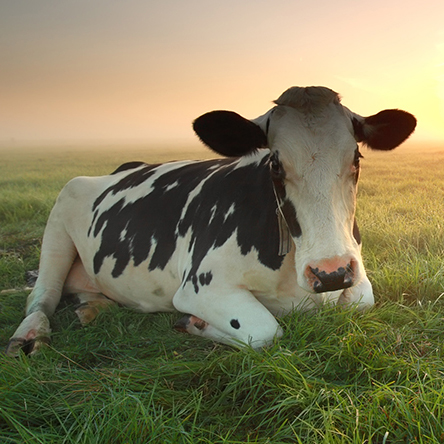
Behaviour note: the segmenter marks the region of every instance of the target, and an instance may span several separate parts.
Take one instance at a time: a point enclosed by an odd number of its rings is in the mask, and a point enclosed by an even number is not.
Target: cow
[[[153,165],[137,162],[126,163],[106,177],[75,177],[63,188],[49,216],[42,243],[39,276],[27,302],[26,316],[7,345],[7,354],[14,356],[22,350],[32,354],[49,340],[51,330],[48,318],[54,313],[62,294],[76,294],[81,303],[77,313],[85,323],[95,316],[98,308],[115,302],[147,313],[177,311],[185,315],[175,324],[175,329],[234,346],[249,345],[259,349],[284,334],[276,318],[297,309],[304,310],[314,309],[325,303],[352,304],[362,309],[374,305],[372,286],[366,274],[361,254],[361,239],[355,217],[357,186],[360,170],[359,142],[375,150],[391,150],[406,140],[415,129],[416,117],[402,110],[387,109],[369,117],[362,117],[343,106],[337,93],[325,87],[291,87],[282,94],[265,114],[251,121],[232,111],[212,111],[197,118],[192,126],[203,143],[223,157],[204,161],[179,161]]]

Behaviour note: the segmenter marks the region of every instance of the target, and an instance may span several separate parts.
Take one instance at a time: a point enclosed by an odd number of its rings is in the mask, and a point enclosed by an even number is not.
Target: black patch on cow
[[[235,329],[239,329],[240,328],[240,324],[238,320],[237,319],[233,319],[230,321],[230,325]]]
[[[190,280],[193,285],[195,292],[198,293],[199,291],[199,283],[201,287],[202,286],[206,286],[210,284],[212,280],[213,276],[211,271],[204,273],[200,273],[199,276],[198,276],[194,274],[187,280]]]
[[[219,154],[230,157],[242,156],[255,151],[259,148],[267,147],[267,137],[260,127],[236,113],[229,111],[212,111],[197,118],[193,123],[193,128],[203,143]]]
[[[94,258],[94,272],[98,274],[106,257],[115,258],[115,264],[112,273],[114,277],[120,276],[131,260],[137,267],[153,253],[147,269],[164,269],[175,250],[178,236],[184,236],[191,230],[189,250],[192,257],[191,268],[183,278],[197,288],[211,281],[212,275],[198,273],[200,264],[210,249],[220,247],[235,233],[241,253],[245,256],[254,249],[258,254],[259,261],[265,266],[274,270],[280,268],[283,258],[278,255],[279,238],[275,199],[267,165],[268,159],[265,155],[259,164],[255,163],[236,168],[238,159],[220,159],[179,165],[160,174],[153,180],[149,180],[156,171],[157,166],[147,166],[131,172],[106,190],[96,200],[92,209],[96,214],[89,233],[95,237],[101,235],[101,245]],[[124,192],[119,200],[103,211],[98,207],[109,196],[146,184],[148,194],[132,202],[126,202]],[[201,188],[187,205],[190,194],[201,185]]]
[[[299,223],[297,219],[296,209],[290,200],[286,196],[286,190],[284,184],[285,176],[285,172],[279,159],[279,153],[275,152],[270,158],[270,172],[274,189],[276,194],[276,197],[279,202],[281,211],[292,237],[299,237],[303,234]]]
[[[100,212],[96,209],[93,214],[93,216],[91,224],[88,230],[87,235],[89,238],[91,235],[92,229],[95,224],[97,218],[99,213]]]
[[[358,244],[361,244],[361,237],[358,225],[356,219],[354,219],[353,231],[353,235],[355,239]]]
[[[116,173],[122,172],[127,170],[136,168],[146,164],[145,162],[137,161],[131,161],[133,162],[128,162],[119,166],[116,170],[111,173],[111,175],[118,174]]]
[[[353,166],[355,170],[354,177],[355,184],[358,182],[360,173],[360,159],[364,157],[362,155],[360,152],[358,146],[355,151]]]
[[[193,284],[194,290],[196,294],[199,292],[198,279],[196,275],[192,275],[189,280]]]
[[[281,210],[283,214],[288,227],[293,238],[294,237],[299,237],[303,234],[299,223],[297,217],[296,211],[291,201],[287,199],[285,199],[282,206],[281,205]]]
[[[210,284],[212,280],[213,276],[211,272],[212,271],[205,273],[201,273],[199,276],[199,282],[201,286],[206,286]]]

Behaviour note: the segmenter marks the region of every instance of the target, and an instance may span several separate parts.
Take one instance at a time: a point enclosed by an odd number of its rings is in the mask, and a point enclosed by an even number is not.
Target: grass
[[[358,203],[358,217],[364,244],[363,253],[378,305],[365,313],[331,307],[309,314],[294,313],[280,320],[286,334],[267,350],[237,350],[171,330],[178,315],[161,313],[148,316],[118,307],[102,313],[91,325],[81,328],[70,305],[62,305],[52,319],[53,337],[52,345],[36,356],[12,360],[0,354],[0,443],[241,443],[444,443],[444,345],[444,258],[444,198],[444,150],[418,150],[408,146],[391,153],[365,153]],[[107,173],[126,160],[142,159],[155,162],[169,158],[202,157],[205,152],[143,152],[141,147],[132,147],[126,153],[113,147],[105,151],[63,151],[29,150],[24,163],[22,152],[8,152],[8,163],[0,165],[0,289],[24,287],[23,271],[36,268],[44,222],[61,186],[74,175]],[[0,346],[4,347],[21,319],[27,293],[19,290],[0,296]]]

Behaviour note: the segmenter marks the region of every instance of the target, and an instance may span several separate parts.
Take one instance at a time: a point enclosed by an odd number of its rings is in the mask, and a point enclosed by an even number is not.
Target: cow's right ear
[[[204,144],[219,154],[229,157],[239,157],[251,153],[260,148],[267,146],[267,138],[265,134],[259,126],[234,112],[228,111],[212,111],[197,118],[193,123],[193,129]]]
[[[352,120],[355,137],[358,142],[362,142],[370,148],[377,150],[391,150],[397,147],[409,137],[415,129],[417,121],[413,115],[405,111],[394,109],[387,109],[369,117],[364,118],[355,114]]]

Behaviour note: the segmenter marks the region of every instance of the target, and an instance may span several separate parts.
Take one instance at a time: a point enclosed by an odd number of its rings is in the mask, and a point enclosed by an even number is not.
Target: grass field
[[[363,257],[375,291],[376,307],[364,313],[329,307],[312,314],[293,313],[280,321],[286,334],[266,351],[238,350],[175,332],[171,328],[178,315],[168,314],[144,315],[120,308],[101,313],[91,325],[81,328],[70,306],[62,305],[52,319],[53,335],[51,346],[35,357],[11,359],[0,354],[0,443],[368,443],[444,443],[444,148],[407,145],[389,153],[373,153],[365,149],[358,201],[358,219],[363,239]],[[59,191],[70,177],[108,173],[127,160],[163,161],[171,159],[212,157],[210,153],[196,146],[185,150],[150,150],[142,146],[122,147],[110,146],[98,148],[2,148],[0,157],[0,289],[18,289],[0,296],[0,346],[4,348],[21,319],[26,298],[24,272],[38,267],[38,257],[45,221]]]

